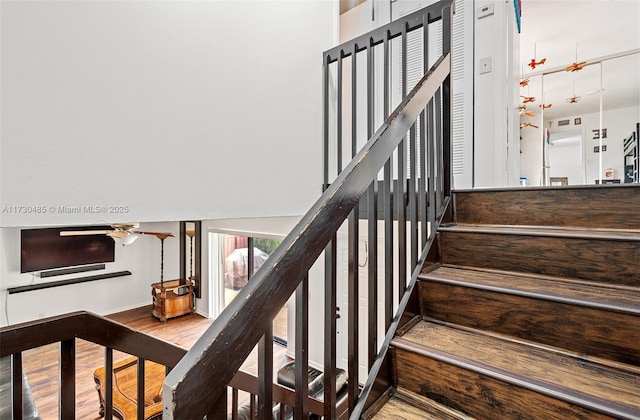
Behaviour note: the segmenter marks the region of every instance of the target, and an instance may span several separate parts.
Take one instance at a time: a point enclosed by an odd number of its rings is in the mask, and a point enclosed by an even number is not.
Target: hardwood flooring
[[[135,309],[110,315],[108,318],[144,332],[155,337],[161,338],[186,348],[190,348],[210,325],[213,321],[196,314],[191,314],[173,318],[164,323],[160,322],[151,315],[152,307],[146,306]],[[27,351],[23,355],[23,367],[28,379],[40,417],[44,420],[54,420],[58,418],[58,343]],[[104,347],[78,339],[76,345],[76,419],[99,419],[99,401],[93,378],[93,372],[104,364]],[[278,345],[274,345],[274,366],[280,366],[286,362],[285,349]],[[254,351],[242,368],[249,372],[255,372],[257,356]],[[127,356],[123,353],[114,351],[114,360],[119,360]]]

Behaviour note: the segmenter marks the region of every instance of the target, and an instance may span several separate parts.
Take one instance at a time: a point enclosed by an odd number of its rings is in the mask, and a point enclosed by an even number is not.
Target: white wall
[[[104,314],[151,303],[150,284],[159,278],[159,247],[148,238],[139,239],[135,244],[116,251],[116,262],[107,264],[107,271],[132,270],[131,276],[8,296],[5,289],[42,281],[33,275],[19,273],[19,227],[29,227],[169,220],[200,220],[238,217],[304,214],[319,195],[321,182],[322,52],[334,45],[337,38],[337,1],[254,1],[146,2],[142,1],[100,2],[1,1],[1,56],[0,209],[0,291],[3,299],[1,325],[82,309]],[[165,278],[178,277],[178,241],[165,241]],[[106,206],[106,212],[62,212],[62,207]],[[177,233],[177,222],[140,225]],[[11,211],[18,206],[45,209],[37,212]],[[197,302],[198,311],[208,315],[208,302]]]
[[[517,68],[514,64],[519,56],[519,48],[513,3],[494,0],[478,0],[474,2],[475,12],[475,28],[474,61],[475,68],[474,125],[474,187],[516,186],[519,178],[519,146],[516,80]],[[477,11],[486,6],[493,7],[493,14],[480,18]],[[489,60],[491,71],[481,74],[481,60]]]
[[[163,2],[131,1],[82,2],[38,1],[1,1],[2,101],[1,110],[0,204],[7,206],[45,206],[47,213],[0,213],[0,226],[35,226],[135,221],[198,220],[234,217],[300,215],[308,209],[321,191],[322,77],[322,52],[333,45],[337,27],[336,2],[319,0],[299,2],[281,1],[167,1]],[[89,205],[108,206],[123,205],[129,208],[125,213],[65,214],[56,207]]]
[[[35,273],[20,273],[20,228],[1,228],[0,233],[0,296],[2,300],[0,315],[0,325],[14,324],[80,310],[86,310],[102,315],[152,304],[151,283],[160,281],[160,241],[154,236],[141,236],[134,243],[124,247],[117,245],[115,252],[115,262],[107,263],[104,270],[45,278],[41,278]],[[20,293],[8,294],[7,288],[44,283],[97,274],[110,273],[126,270],[131,271],[132,275]],[[179,278],[179,238],[166,238],[164,249],[164,280]],[[169,232],[177,236],[179,229],[178,223],[142,223],[139,230]]]
[[[634,131],[636,123],[640,121],[640,106],[604,111],[602,118],[602,128],[607,128],[607,138],[602,138],[602,145],[607,147],[602,154],[594,152],[594,147],[599,145],[599,140],[594,138],[594,131],[600,127],[600,113],[587,114],[580,116],[573,116],[560,119],[569,119],[571,124],[564,127],[558,127],[556,119],[549,123],[551,132],[567,131],[583,128],[583,134],[584,155],[586,159],[586,184],[592,184],[605,173],[600,174],[600,157],[602,157],[602,170],[613,168],[615,172],[615,177],[624,182],[624,161],[623,140],[628,137]],[[574,123],[576,117],[581,117],[581,123],[578,127]]]

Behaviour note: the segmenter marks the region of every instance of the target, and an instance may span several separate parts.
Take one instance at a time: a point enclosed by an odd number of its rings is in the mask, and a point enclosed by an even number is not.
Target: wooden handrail
[[[226,387],[260,338],[271,324],[277,313],[289,298],[340,226],[355,206],[427,104],[450,74],[450,53],[440,58],[335,180],[254,276],[251,282],[246,285],[185,356],[168,375],[163,388],[164,418],[202,418],[204,414],[214,415],[219,402],[226,394]]]
[[[78,338],[150,360],[169,367],[175,366],[182,357],[187,353],[186,349],[161,339],[153,337],[112,320],[86,311],[80,311],[72,313],[0,328],[0,356],[7,356],[38,347],[57,342]]]

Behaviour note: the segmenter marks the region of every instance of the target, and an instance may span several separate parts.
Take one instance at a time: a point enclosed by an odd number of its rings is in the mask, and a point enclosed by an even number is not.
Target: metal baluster
[[[397,197],[398,241],[398,258],[399,294],[401,298],[406,288],[406,210],[405,200],[406,180],[406,136],[399,144],[397,151],[398,164],[398,180]],[[402,57],[402,70],[401,74],[402,84],[402,98],[406,97],[407,91],[407,34],[406,25],[403,28],[401,37]]]
[[[443,130],[441,103],[442,103],[441,96],[443,93],[443,86],[437,90],[435,97],[435,148],[434,152],[437,160],[435,164],[436,166],[438,180],[436,184],[436,208],[439,209],[442,207],[445,192],[444,185],[444,178],[447,176],[444,172],[445,162],[444,163],[445,158],[443,154],[444,145]]]
[[[377,244],[378,230],[377,220],[378,205],[377,201],[378,197],[378,182],[376,178],[369,187],[368,196],[368,253],[367,257],[368,265],[368,349],[368,368],[370,369],[374,362],[377,351],[377,303],[378,299],[377,282],[378,273],[377,256],[377,252],[378,248]],[[372,138],[375,129],[374,110],[375,101],[374,84],[375,71],[374,70],[374,47],[371,40],[367,50],[367,137]]]
[[[418,189],[418,216],[420,228],[420,249],[424,248],[428,239],[428,228],[427,223],[428,219],[427,210],[427,193],[426,166],[430,157],[426,150],[426,111],[423,110],[420,115],[420,124],[419,147],[422,152],[420,168],[419,169],[420,173]]]
[[[71,338],[60,342],[60,382],[59,386],[60,390],[60,415],[62,419],[75,418],[75,339]]]
[[[232,420],[238,420],[238,389],[234,388],[232,388],[232,397],[231,395],[232,400],[231,405],[232,403],[232,411],[231,409]]]
[[[426,245],[428,238],[428,222],[429,218],[428,211],[428,204],[427,200],[429,200],[428,191],[427,168],[431,166],[432,156],[428,149],[426,137],[427,137],[426,131],[429,129],[428,124],[431,125],[427,118],[426,108],[420,115],[420,134],[419,139],[421,155],[420,175],[419,186],[419,201],[418,199],[421,240],[421,249]],[[423,73],[427,73],[429,66],[429,13],[423,17],[423,25],[422,29],[423,41],[423,60],[422,67]]]
[[[329,63],[330,57],[327,56],[323,64],[323,190],[327,188],[329,181],[329,122],[330,118],[329,111]]]
[[[335,234],[325,250],[325,306],[324,335],[325,339],[324,348],[324,417],[328,419],[336,418],[336,353],[337,329],[336,322],[340,315],[336,313],[340,310],[336,307],[337,291],[337,242]]]
[[[359,391],[358,386],[358,372],[359,346],[358,339],[359,333],[358,322],[359,318],[358,314],[359,304],[359,251],[358,247],[359,237],[359,204],[356,204],[349,217],[348,238],[348,252],[349,256],[348,279],[348,400],[349,412],[353,409]],[[358,47],[357,44],[353,46],[352,57],[352,157],[356,155],[357,151],[357,59],[356,55]]]
[[[22,353],[14,353],[11,358],[12,386],[12,390],[13,420],[22,420],[23,416],[23,378]]]
[[[409,211],[410,229],[411,233],[410,238],[410,253],[410,269],[412,272],[419,257],[418,240],[417,207],[417,191],[416,187],[417,181],[417,131],[416,122],[412,126],[410,130],[409,145],[409,160],[410,164],[409,183],[408,191],[409,193],[408,201]]]
[[[144,420],[145,416],[145,359],[138,356],[137,365],[137,416],[138,420]]]
[[[305,420],[309,418],[308,399],[308,326],[309,322],[308,311],[308,273],[296,290],[295,329],[295,397],[294,418]]]
[[[104,398],[105,402],[104,413],[104,418],[108,420],[113,418],[113,349],[106,347],[105,350],[105,393]]]
[[[432,227],[436,220],[437,204],[435,181],[435,169],[436,161],[434,160],[435,152],[435,137],[434,133],[435,119],[434,100],[433,98],[428,102],[427,109],[427,121],[426,125],[427,131],[427,140],[428,176],[427,182],[428,196],[428,220],[432,229]]]
[[[273,329],[272,324],[267,330],[265,334],[260,341],[258,345],[258,378],[259,382],[258,401],[258,417],[261,419],[271,418],[272,405],[273,401]]]
[[[341,51],[337,59],[337,113],[336,117],[337,133],[337,174],[341,173],[343,169],[343,125],[342,121],[343,103],[343,56]]]
[[[393,232],[394,217],[393,212],[393,199],[391,188],[393,181],[393,160],[391,157],[385,164],[383,172],[384,219],[385,233],[385,243],[384,247],[385,263],[385,329],[389,329],[393,316],[394,301],[393,282],[394,275],[393,270],[393,247],[394,245]],[[384,39],[383,50],[384,48],[383,107],[383,113],[385,120],[389,116],[390,100],[390,96],[389,92],[390,88],[390,49],[389,34],[387,33]]]

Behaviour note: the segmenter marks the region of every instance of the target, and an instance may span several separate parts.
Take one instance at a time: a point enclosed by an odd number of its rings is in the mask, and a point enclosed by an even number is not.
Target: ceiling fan
[[[153,235],[157,237],[161,240],[174,236],[171,232],[166,232],[136,231],[139,226],[139,223],[126,223],[122,224],[111,224],[112,230],[95,230],[73,231],[61,231],[60,236],[96,235],[103,234],[112,237],[116,242],[121,244],[124,246],[132,243],[141,235]]]

